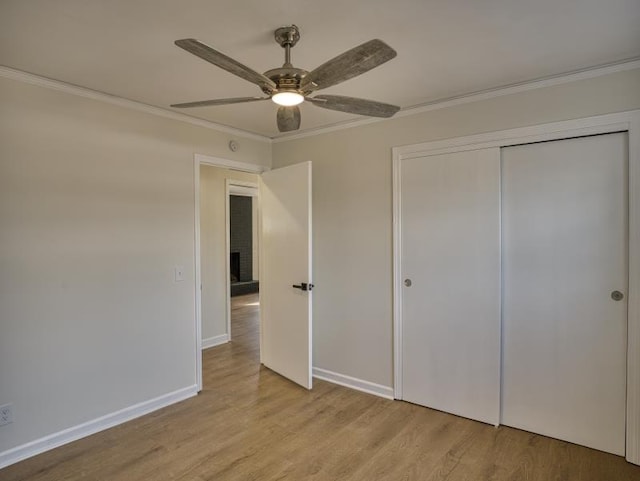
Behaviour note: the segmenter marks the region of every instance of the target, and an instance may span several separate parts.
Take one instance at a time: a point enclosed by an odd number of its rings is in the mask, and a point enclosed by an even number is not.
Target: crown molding
[[[247,131],[230,127],[158,107],[82,87],[4,66],[0,66],[0,77],[6,78],[62,92],[127,108],[162,117],[183,122],[239,137],[264,142],[271,143],[271,138]]]
[[[270,137],[235,128],[161,108],[52,79],[0,65],[0,77],[7,78],[95,100],[101,101],[150,114],[183,122],[239,137],[269,143],[280,143],[371,124],[419,114],[431,111],[503,96],[572,82],[640,68],[640,56],[621,61],[592,67],[552,76],[512,84],[441,99],[410,107],[404,108],[391,119],[369,118],[341,121],[326,127],[320,127],[297,133],[277,135]]]
[[[623,61],[601,65],[557,75],[521,82],[461,95],[445,98],[403,109],[390,119],[376,118],[370,118],[346,121],[340,122],[327,127],[321,127],[298,133],[279,135],[271,138],[273,143],[279,143],[370,124],[388,121],[403,117],[417,115],[426,112],[489,99],[521,92],[543,88],[606,75],[640,68],[640,58],[637,57]]]

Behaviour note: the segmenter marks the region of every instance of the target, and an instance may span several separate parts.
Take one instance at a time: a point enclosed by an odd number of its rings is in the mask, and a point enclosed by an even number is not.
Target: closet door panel
[[[495,148],[402,160],[400,169],[401,193],[401,270],[405,284],[402,288],[402,398],[407,401],[493,424],[499,423],[500,363],[500,170],[500,151]]]
[[[504,148],[502,152],[503,228],[503,274],[504,278],[503,307],[503,424],[565,440],[621,455],[625,453],[625,422],[627,294],[627,134],[618,133]],[[618,291],[625,296],[620,300],[612,299],[612,291]]]

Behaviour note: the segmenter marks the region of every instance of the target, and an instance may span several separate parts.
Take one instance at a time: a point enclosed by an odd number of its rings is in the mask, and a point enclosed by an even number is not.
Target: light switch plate
[[[174,280],[177,282],[184,281],[184,266],[175,266],[175,269],[174,274],[175,272]]]

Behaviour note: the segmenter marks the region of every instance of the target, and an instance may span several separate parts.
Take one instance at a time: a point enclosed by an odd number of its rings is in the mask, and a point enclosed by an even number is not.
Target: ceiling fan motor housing
[[[277,91],[298,91],[300,87],[302,80],[308,73],[308,71],[302,69],[291,67],[281,67],[264,72],[264,75],[273,81],[277,86]],[[267,89],[263,88],[263,91],[267,94],[272,93]]]

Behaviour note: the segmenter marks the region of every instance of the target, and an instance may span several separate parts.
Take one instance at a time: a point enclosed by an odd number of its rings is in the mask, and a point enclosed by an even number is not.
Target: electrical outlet
[[[0,426],[6,425],[12,423],[13,421],[12,406],[11,404],[8,404],[0,406]]]

